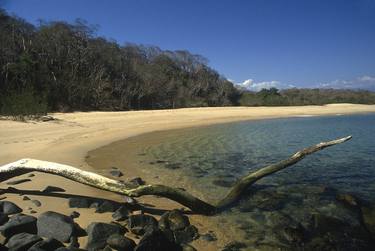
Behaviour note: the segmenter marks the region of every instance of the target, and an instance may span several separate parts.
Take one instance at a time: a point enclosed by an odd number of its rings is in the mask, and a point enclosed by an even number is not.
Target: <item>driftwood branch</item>
[[[342,143],[350,139],[351,136],[327,142],[323,142],[299,151],[287,159],[260,169],[245,176],[236,182],[227,195],[214,206],[200,199],[181,189],[160,185],[143,185],[136,188],[130,188],[125,184],[119,181],[114,180],[95,173],[82,170],[71,166],[50,162],[32,159],[23,159],[0,167],[0,181],[2,181],[18,175],[34,171],[48,173],[64,177],[68,179],[100,189],[132,197],[140,197],[146,195],[155,195],[167,198],[177,202],[189,208],[194,212],[204,214],[212,214],[230,206],[240,198],[247,188],[260,179],[281,170],[294,164],[301,160],[306,156],[327,147]]]

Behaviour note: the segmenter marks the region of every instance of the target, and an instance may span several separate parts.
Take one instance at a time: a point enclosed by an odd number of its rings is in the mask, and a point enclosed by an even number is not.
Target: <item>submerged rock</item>
[[[234,241],[232,242],[228,243],[230,244],[225,245],[224,249],[221,250],[224,251],[239,251],[247,247],[243,242]]]
[[[31,201],[36,207],[40,207],[42,205],[40,201],[38,200],[31,200]]]

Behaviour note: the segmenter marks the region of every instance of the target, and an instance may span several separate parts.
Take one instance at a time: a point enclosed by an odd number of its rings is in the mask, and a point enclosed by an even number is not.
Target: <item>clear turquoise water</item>
[[[229,184],[237,178],[251,171],[286,158],[295,152],[305,147],[321,142],[349,135],[354,136],[351,141],[329,148],[310,156],[293,166],[266,178],[259,183],[266,185],[284,186],[297,185],[322,185],[357,194],[367,199],[375,201],[375,115],[351,115],[349,116],[315,117],[276,119],[257,121],[238,122],[201,128],[194,128],[175,132],[164,140],[147,148],[144,152],[155,161],[168,162],[166,166],[179,167],[171,170],[194,180],[198,190],[204,189],[211,199],[218,199],[227,190],[222,187],[215,185],[215,181],[222,180]],[[166,164],[160,162],[159,167]]]
[[[210,201],[216,201],[224,195],[233,181],[251,171],[286,158],[300,149],[321,142],[350,135],[354,138],[346,143],[329,148],[309,156],[295,165],[263,179],[250,189],[247,195],[233,208],[221,214],[218,220],[233,226],[231,236],[248,245],[248,250],[294,250],[285,229],[292,226],[297,227],[301,225],[306,229],[312,229],[311,220],[316,214],[333,217],[350,226],[351,230],[338,238],[337,245],[347,239],[356,250],[363,250],[356,246],[358,242],[351,238],[352,230],[361,225],[358,213],[342,205],[336,198],[337,193],[349,193],[375,204],[375,115],[360,115],[277,119],[231,123],[206,127],[180,130],[159,135],[159,140],[144,148],[142,154],[144,161],[152,161],[148,168],[154,168],[156,172],[166,170],[169,177],[168,185],[185,187],[194,193]],[[332,237],[329,233],[319,233],[318,237],[310,236],[307,245],[327,245],[326,240]],[[312,246],[311,250],[316,250],[317,246]],[[303,250],[300,245],[296,250]]]

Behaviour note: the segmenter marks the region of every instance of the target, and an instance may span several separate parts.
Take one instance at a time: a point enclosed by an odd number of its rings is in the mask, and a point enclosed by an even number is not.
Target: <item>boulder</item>
[[[8,222],[1,226],[0,227],[0,231],[4,236],[8,238],[13,235],[21,233],[25,233],[36,234],[37,232],[37,228],[36,223],[37,219],[35,217],[27,215],[19,214],[18,214],[11,217]]]
[[[27,196],[23,196],[22,200],[27,201],[28,200],[32,200]]]
[[[128,219],[129,214],[129,210],[124,206],[122,206],[116,210],[112,215],[112,218],[116,221],[122,221]]]
[[[374,207],[368,206],[363,206],[362,208],[361,206],[361,211],[364,225],[365,225],[367,230],[372,234],[373,238],[375,238],[375,205]]]
[[[136,243],[132,240],[122,235],[118,234],[116,234],[109,236],[107,239],[107,244],[113,249],[121,251],[133,251],[136,245]]]
[[[2,225],[6,223],[7,221],[8,223],[9,218],[10,217],[6,214],[0,213],[0,225]]]
[[[182,251],[182,247],[173,242],[172,242],[165,236],[161,230],[155,230],[147,233],[143,236],[139,243],[134,250],[135,251],[160,251],[164,250],[173,251]]]
[[[90,208],[91,204],[95,201],[92,199],[87,198],[83,197],[72,197],[74,198],[69,198],[69,199],[68,203],[70,208]]]
[[[138,215],[133,215],[129,216],[128,221],[128,225],[132,233],[139,235],[142,235],[147,232],[154,230],[158,228],[158,223],[156,219],[152,216],[151,215],[137,214]]]
[[[15,235],[10,238],[6,245],[11,251],[26,251],[32,246],[43,239],[38,236],[33,234],[25,233],[20,233]]]
[[[180,230],[181,230],[189,226],[190,224],[188,217],[183,214],[180,210],[174,210],[164,213],[159,221],[159,227],[162,229],[169,229],[173,231]]]
[[[72,237],[74,233],[75,227],[74,223],[71,217],[56,212],[48,211],[41,214],[38,218],[37,223],[38,235],[48,238],[53,238],[58,240],[62,242],[69,242],[70,238]]]
[[[22,209],[18,207],[15,203],[8,201],[1,201],[0,204],[0,213],[6,214],[8,215],[12,214],[16,214],[22,212]]]
[[[40,241],[34,244],[28,251],[42,251],[40,250],[49,251],[53,251],[61,247],[64,247],[64,245],[59,241],[55,239],[51,238],[47,238],[47,239]]]
[[[125,229],[122,226],[114,224],[101,223],[97,222],[93,222],[88,226],[86,230],[88,235],[87,249],[90,250],[96,250],[101,249],[105,247],[107,243],[107,238],[112,235],[115,234],[123,235],[125,233]]]
[[[194,240],[198,238],[199,238],[199,236],[198,231],[196,227],[192,225],[189,226],[181,230],[179,230],[173,231],[176,243],[183,244],[189,243]]]
[[[106,200],[103,201],[103,202],[98,205],[95,212],[97,213],[114,212],[120,207],[120,204],[118,203],[113,202]]]

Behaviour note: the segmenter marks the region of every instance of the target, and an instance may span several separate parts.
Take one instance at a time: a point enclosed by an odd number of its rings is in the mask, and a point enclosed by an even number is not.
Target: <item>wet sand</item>
[[[0,165],[15,161],[22,158],[32,158],[62,163],[105,174],[110,167],[105,163],[93,162],[90,158],[85,161],[88,152],[119,140],[146,133],[196,126],[201,126],[235,121],[283,117],[346,114],[375,112],[375,105],[334,104],[325,106],[277,107],[235,107],[213,108],[197,108],[170,110],[150,111],[114,112],[93,112],[59,113],[51,114],[58,121],[42,122],[30,122],[26,123],[4,120],[0,120]],[[52,175],[37,173],[30,182],[12,186],[18,189],[29,190],[40,190],[49,185],[59,186],[65,189],[67,193],[110,199],[121,201],[120,196],[75,183]],[[74,210],[68,207],[66,198],[49,197],[38,195],[30,195],[30,199],[39,199],[43,205],[38,209],[28,201],[22,201],[22,196],[11,193],[5,193],[6,198],[18,204],[28,213],[29,206],[39,212],[52,210],[68,214]],[[83,228],[93,221],[110,221],[110,214],[93,214],[94,209],[80,209],[81,216],[76,220]],[[194,215],[191,220],[203,234],[207,230],[214,230],[223,226],[218,226],[206,217]],[[140,200],[154,205],[155,207],[169,209],[182,207],[175,203],[148,196]],[[157,182],[157,179],[153,179],[143,171],[131,166],[125,172],[126,179],[138,176],[146,176],[148,182]],[[123,158],[129,156],[129,162],[134,156],[130,151],[121,153],[114,153],[106,157],[101,156],[99,159],[115,160],[119,154],[123,154]],[[219,236],[219,247],[225,242],[226,236]],[[211,247],[205,246],[205,250],[218,250],[213,243]],[[199,248],[206,243],[199,241],[193,245]],[[0,188],[5,188],[9,186],[3,182]],[[22,192],[27,195],[27,191]]]

